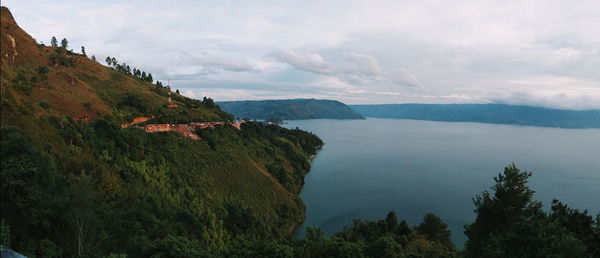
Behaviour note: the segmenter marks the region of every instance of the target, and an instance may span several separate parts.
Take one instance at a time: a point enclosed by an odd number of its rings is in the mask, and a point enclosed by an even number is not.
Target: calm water
[[[552,199],[556,198],[575,208],[587,209],[594,215],[600,212],[600,129],[563,129],[471,123],[456,123],[371,118],[367,120],[312,120],[290,121],[286,126],[292,128],[298,127],[317,134],[327,143],[313,161],[311,172],[307,175],[305,185],[300,195],[307,207],[305,223],[295,235],[303,236],[305,226],[319,226],[329,235],[351,224],[352,218],[369,219],[381,219],[391,210],[412,225],[419,223],[427,212],[435,213],[448,223],[456,244],[461,247],[466,238],[463,233],[463,226],[474,220],[472,197],[488,189],[493,183],[493,178],[512,162],[522,169],[534,172],[529,184],[536,192],[535,198],[540,201],[548,208]]]

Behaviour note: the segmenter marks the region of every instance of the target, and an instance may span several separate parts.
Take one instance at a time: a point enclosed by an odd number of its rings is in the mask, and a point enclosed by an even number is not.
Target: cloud
[[[395,69],[386,71],[387,76],[394,84],[407,86],[411,87],[415,87],[420,86],[420,82],[419,82],[414,74],[402,68],[397,68],[399,69]]]
[[[377,76],[381,75],[382,70],[377,59],[370,55],[355,53],[344,53],[342,62],[340,65],[343,72],[347,74],[360,74],[368,76]]]
[[[192,55],[192,62],[189,64],[195,65],[199,65],[208,70],[221,69],[226,71],[241,72],[255,72],[260,71],[258,67],[245,60],[240,61],[234,60],[229,59],[224,57],[207,54],[202,55],[197,57]]]
[[[288,64],[298,70],[310,72],[335,78],[348,84],[359,86],[376,86],[379,84],[386,86],[408,86],[412,87],[420,85],[415,75],[403,68],[390,69],[381,67],[377,58],[371,55],[352,52],[337,53],[335,52],[328,54],[332,57],[326,61],[319,53],[297,53],[293,51],[279,51],[266,55],[280,62]]]
[[[10,8],[18,23],[36,39],[47,43],[52,36],[67,37],[73,49],[77,50],[82,45],[99,60],[109,55],[152,74],[160,81],[170,80],[191,91],[230,99],[238,97],[256,98],[309,96],[331,98],[351,103],[393,103],[416,102],[429,103],[500,102],[575,108],[598,108],[600,81],[600,33],[596,32],[600,24],[600,2],[595,0],[579,0],[576,5],[564,1],[468,0],[462,2],[385,0],[374,3],[358,0],[336,1],[262,1],[244,2],[179,0],[167,5],[158,0],[136,1],[73,1],[65,2],[6,0],[2,3]]]
[[[333,72],[333,68],[330,64],[326,63],[320,55],[316,53],[312,53],[298,54],[292,51],[279,51],[266,55],[269,57],[271,57],[278,61],[291,65],[295,68],[300,70],[322,74],[330,74]]]

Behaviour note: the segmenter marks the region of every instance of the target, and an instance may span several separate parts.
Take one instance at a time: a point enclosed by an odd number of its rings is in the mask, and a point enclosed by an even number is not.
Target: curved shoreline
[[[303,215],[300,221],[297,221],[288,237],[288,238],[292,238],[297,232],[304,222],[306,217],[306,205],[305,205],[303,200],[301,199],[299,195],[304,185],[304,181],[303,184],[300,190],[297,194],[299,199],[302,200],[303,210]],[[323,145],[316,147],[317,153],[313,154],[308,157],[308,161],[311,162],[318,154],[321,149],[322,149]],[[304,175],[308,174],[312,168],[312,164],[311,163],[311,168],[306,171],[305,171]]]

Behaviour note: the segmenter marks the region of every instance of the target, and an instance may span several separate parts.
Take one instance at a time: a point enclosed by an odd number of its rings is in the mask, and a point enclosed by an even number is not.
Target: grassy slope
[[[297,224],[302,221],[304,207],[297,194],[303,181],[303,175],[309,167],[308,156],[314,153],[314,146],[303,148],[300,138],[305,137],[303,132],[292,133],[275,128],[267,128],[257,125],[249,125],[239,131],[229,128],[202,131],[203,141],[192,141],[174,133],[147,134],[134,128],[121,129],[117,125],[139,115],[157,116],[164,120],[172,119],[196,121],[231,120],[232,116],[212,106],[208,107],[182,96],[174,96],[178,108],[166,108],[167,90],[104,66],[85,57],[67,52],[56,48],[37,45],[34,39],[18,27],[7,8],[2,7],[1,60],[2,126],[23,133],[34,148],[49,155],[56,165],[56,170],[77,182],[82,175],[91,177],[94,191],[102,196],[101,201],[107,210],[119,210],[119,206],[134,200],[129,208],[138,217],[150,216],[160,223],[155,230],[114,239],[132,241],[139,236],[160,238],[167,234],[181,234],[200,239],[203,234],[217,234],[218,229],[194,229],[180,219],[174,210],[183,209],[186,214],[199,209],[204,217],[216,217],[214,224],[223,226],[228,217],[227,206],[232,201],[252,211],[261,226],[262,237],[277,237],[289,235]],[[123,104],[128,95],[141,100],[142,107]],[[70,61],[73,65],[60,65],[53,62],[53,54]],[[90,123],[73,121],[74,117],[85,117],[92,119]],[[121,234],[106,224],[104,230],[113,234]],[[48,67],[46,76],[38,71],[39,67]],[[11,225],[16,229],[21,228],[26,235],[26,226]],[[60,246],[60,241],[48,236]],[[102,218],[109,221],[112,214]],[[229,231],[230,237],[237,232]]]
[[[167,108],[167,90],[152,84],[127,75],[93,61],[86,57],[64,51],[59,55],[72,62],[73,66],[58,65],[50,58],[57,53],[58,48],[37,45],[34,39],[24,31],[18,27],[8,9],[2,8],[2,33],[1,37],[2,47],[1,69],[3,120],[19,119],[25,111],[30,112],[26,116],[43,117],[52,116],[65,117],[86,117],[94,118],[111,115],[118,121],[126,121],[137,115],[149,115],[166,116],[183,114],[191,119],[198,120],[215,121],[233,119],[230,115],[216,108],[200,108],[196,105],[190,105],[191,100],[181,96],[174,96],[175,103],[179,104],[180,108]],[[145,111],[122,104],[127,94],[136,95],[145,107]],[[36,70],[40,67],[48,68],[46,79]],[[47,108],[39,106],[41,102],[48,103]],[[37,82],[30,82],[34,76]],[[22,114],[14,115],[20,110]],[[11,45],[14,38],[15,46]],[[23,75],[20,80],[19,75]]]

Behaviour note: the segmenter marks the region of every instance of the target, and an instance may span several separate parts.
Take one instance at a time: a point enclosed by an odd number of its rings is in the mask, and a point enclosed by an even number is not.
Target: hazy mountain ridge
[[[353,110],[343,103],[333,100],[305,99],[285,99],[281,100],[269,100],[247,101],[237,101],[219,102],[217,103],[223,110],[241,118],[262,119],[274,118],[286,120],[315,119],[325,118],[332,119],[363,119],[365,118]]]
[[[348,105],[365,117],[409,119],[454,122],[475,122],[501,124],[510,124],[549,127],[574,128],[600,128],[600,110],[566,110],[517,105],[495,104],[383,104],[379,105]]]

